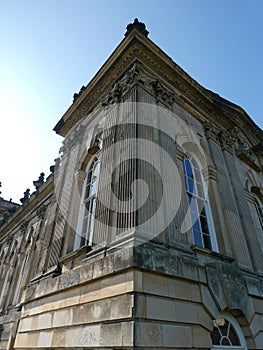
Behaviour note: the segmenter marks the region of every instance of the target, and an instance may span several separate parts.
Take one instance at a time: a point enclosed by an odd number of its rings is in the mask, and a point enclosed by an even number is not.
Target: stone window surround
[[[211,250],[217,252],[218,252],[218,246],[217,244],[215,231],[213,222],[211,210],[208,196],[205,200],[205,206],[207,219],[208,223],[210,240],[212,248]],[[204,182],[204,177],[209,178],[209,175],[208,170],[210,169],[205,169],[200,172],[202,179],[202,185],[203,189],[205,185]],[[186,154],[184,152],[183,156],[180,157],[182,161],[186,156]],[[212,179],[214,175],[214,171],[212,175],[211,173],[211,177]],[[199,169],[200,168],[200,164],[198,164]],[[202,248],[205,248],[203,244]],[[183,167],[184,169],[184,164]]]
[[[77,230],[75,239],[74,250],[75,251],[82,248],[81,242],[77,242],[78,233],[83,232],[84,212],[84,208],[86,208],[87,203],[90,203],[95,205],[94,201],[96,200],[96,195],[97,189],[96,187],[96,192],[91,195],[90,194],[91,189],[87,195],[87,189],[86,191],[87,184],[88,176],[87,176],[91,169],[92,167],[92,170],[90,174],[89,173],[89,177],[93,178],[93,173],[96,168],[99,164],[98,154],[95,154],[89,161],[87,165],[85,173],[85,178],[83,175],[81,180],[82,184],[77,184],[82,188],[81,193],[81,199],[80,203],[79,216],[77,226]],[[91,245],[91,242],[92,238],[88,237],[85,238],[87,245]],[[97,176],[96,183],[97,181],[99,175],[97,175]],[[90,235],[91,237],[92,235],[92,231]]]

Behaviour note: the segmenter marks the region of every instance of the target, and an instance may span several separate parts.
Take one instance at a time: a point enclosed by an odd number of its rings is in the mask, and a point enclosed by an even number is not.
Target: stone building
[[[53,129],[64,138],[59,157],[46,181],[42,176],[35,182],[36,190],[30,197],[27,191],[20,207],[1,224],[0,235],[0,349],[181,349],[263,349],[263,208],[263,133],[242,108],[224,99],[198,84],[149,39],[145,25],[137,20],[128,25],[124,38],[87,86],[74,95],[74,101]]]

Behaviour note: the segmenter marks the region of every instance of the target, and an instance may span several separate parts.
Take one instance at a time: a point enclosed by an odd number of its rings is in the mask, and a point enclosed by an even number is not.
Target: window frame
[[[211,212],[209,200],[208,196],[206,194],[206,186],[202,172],[202,168],[197,159],[190,154],[186,153],[182,158],[184,178],[185,188],[190,217],[192,226],[191,225],[192,238],[195,246],[218,252],[218,246],[215,233],[214,225]]]
[[[229,323],[233,328],[238,338],[240,345],[218,345],[212,344],[211,350],[220,350],[224,349],[235,350],[248,350],[244,335],[242,330],[239,324],[235,318],[227,312],[223,312],[218,315],[218,316],[215,321],[222,318],[223,319],[227,320]],[[213,339],[210,332],[211,340]]]
[[[77,229],[74,246],[74,250],[77,250],[85,246],[92,246],[94,227],[95,213],[97,196],[98,188],[98,183],[100,168],[100,162],[97,154],[90,161],[86,169],[86,174],[82,188],[82,192],[81,197],[79,214],[77,226]]]

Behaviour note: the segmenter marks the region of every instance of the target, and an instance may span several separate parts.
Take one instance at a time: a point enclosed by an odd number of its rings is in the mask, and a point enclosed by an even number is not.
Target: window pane
[[[210,236],[205,234],[203,234],[203,237],[204,247],[208,249],[212,249],[210,238]]]
[[[195,194],[196,192],[194,180],[191,178],[187,177],[186,179],[187,189],[188,192]]]
[[[200,220],[203,234],[204,233],[209,234],[208,224],[207,222],[207,218],[201,215],[200,218]]]
[[[197,201],[196,197],[188,196],[188,202],[191,212],[198,214],[199,217],[198,205],[197,207]]]
[[[98,176],[99,167],[99,163],[98,162],[94,165],[93,176],[96,177]]]
[[[199,220],[196,220],[193,225],[193,229],[198,231],[201,232],[201,228]]]
[[[207,205],[205,198],[203,180],[201,171],[196,161],[191,157],[191,161],[186,157],[183,159],[184,177],[187,195],[187,199],[190,211],[191,220],[192,224],[192,230],[194,242],[197,246],[204,247],[212,250],[212,246],[210,236],[209,223],[207,217],[205,206]]]
[[[236,332],[233,326],[231,325],[233,324],[230,324],[229,337],[230,340],[233,346],[238,346],[242,345],[240,343],[240,341]]]
[[[89,197],[93,196],[96,192],[97,188],[96,190],[97,184],[97,182],[95,181],[96,182],[92,182],[90,187],[89,196]]]
[[[203,244],[201,232],[194,229],[193,230],[194,241],[195,245],[202,247],[203,247]]]
[[[82,221],[82,232],[81,245],[86,245],[91,243],[92,236],[94,225],[94,216],[96,203],[97,183],[98,176],[99,170],[99,164],[97,159],[92,162],[92,163],[87,173],[86,185],[84,201],[85,209]]]
[[[193,175],[193,171],[190,161],[186,158],[184,158],[185,171],[186,175],[187,176],[192,178],[194,177]]]

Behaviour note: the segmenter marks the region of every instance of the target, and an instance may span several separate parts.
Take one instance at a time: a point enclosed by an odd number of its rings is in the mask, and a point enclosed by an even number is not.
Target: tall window
[[[94,222],[95,209],[96,205],[97,188],[99,169],[99,163],[98,158],[94,158],[90,164],[87,168],[85,181],[84,182],[82,194],[82,198],[80,212],[78,224],[78,230],[75,242],[75,249],[79,248],[86,245],[92,245]]]
[[[211,217],[209,205],[207,199],[205,198],[204,183],[203,177],[200,168],[198,164],[194,158],[190,156],[185,156],[183,159],[184,175],[187,197],[188,205],[189,205],[193,236],[194,244],[198,246],[214,250],[217,250],[217,244],[215,238],[212,219]]]

